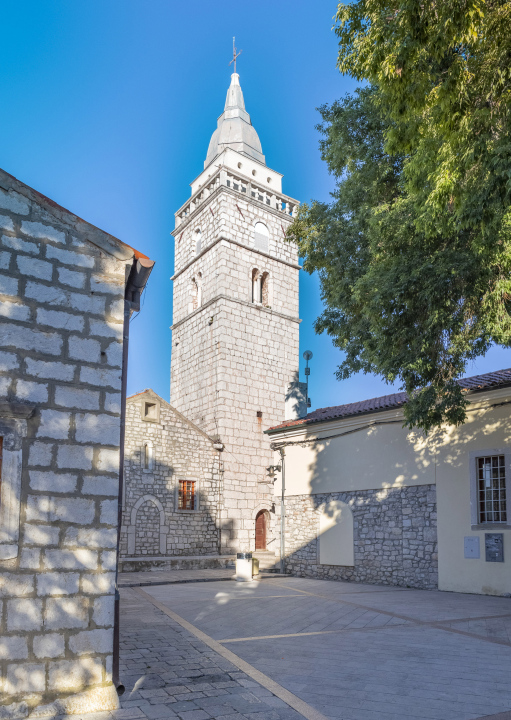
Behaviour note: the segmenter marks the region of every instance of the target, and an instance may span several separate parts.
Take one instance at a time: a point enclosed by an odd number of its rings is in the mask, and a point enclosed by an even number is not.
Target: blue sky
[[[259,3],[164,0],[19,0],[1,5],[2,41],[0,48],[0,167],[65,207],[150,256],[156,263],[144,300],[143,312],[132,320],[128,393],[150,387],[168,399],[171,344],[173,241],[169,233],[174,228],[173,214],[190,194],[189,184],[199,173],[229,85],[233,34],[242,53],[237,64],[247,109],[259,134],[268,165],[284,174],[283,191],[299,200],[326,199],[334,184],[319,156],[316,108],[354,89],[355,83],[335,70],[337,41],[331,29],[336,3],[329,0],[263,0]],[[302,273],[300,286],[301,350],[312,349],[310,388],[313,407],[333,405],[392,392],[379,378],[361,375],[339,384],[334,374],[341,357],[327,336],[316,336],[311,325],[322,309],[317,279]],[[473,374],[511,366],[510,352],[495,348],[468,371]]]

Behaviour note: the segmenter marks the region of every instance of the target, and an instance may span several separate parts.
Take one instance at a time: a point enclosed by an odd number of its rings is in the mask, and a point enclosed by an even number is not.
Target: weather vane
[[[237,54],[236,50],[237,50],[235,46],[235,37],[233,37],[233,58],[230,62],[229,64],[235,63],[234,64],[234,73],[236,73],[236,60],[242,52],[242,50],[240,50]]]

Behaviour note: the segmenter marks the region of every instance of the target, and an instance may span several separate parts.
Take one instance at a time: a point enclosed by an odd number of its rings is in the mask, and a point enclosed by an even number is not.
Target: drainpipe
[[[280,535],[281,533],[280,542],[280,570],[281,574],[285,574],[285,447],[280,447],[279,452],[281,457],[282,477],[281,506],[281,522]]]
[[[126,690],[120,680],[119,673],[119,621],[120,597],[118,587],[118,570],[120,554],[120,539],[122,522],[123,502],[125,425],[128,363],[129,327],[132,311],[140,311],[140,298],[155,262],[147,258],[135,258],[131,268],[126,287],[124,305],[123,334],[123,348],[121,390],[120,446],[119,479],[118,510],[118,518],[115,579],[113,656],[112,673],[112,681],[120,697]]]

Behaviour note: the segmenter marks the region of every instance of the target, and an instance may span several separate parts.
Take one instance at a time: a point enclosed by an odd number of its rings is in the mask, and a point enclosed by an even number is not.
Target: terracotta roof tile
[[[310,424],[368,413],[400,408],[407,402],[408,396],[404,391],[375,398],[347,404],[318,409],[297,420],[287,421],[279,425],[269,428],[270,431]],[[462,379],[458,381],[463,389],[474,392],[504,385],[511,384],[511,368]]]

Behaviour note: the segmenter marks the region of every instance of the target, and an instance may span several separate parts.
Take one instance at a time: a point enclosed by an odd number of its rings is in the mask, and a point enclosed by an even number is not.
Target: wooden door
[[[266,519],[267,513],[263,510],[257,514],[256,519],[255,547],[256,551],[259,550],[266,550]]]

